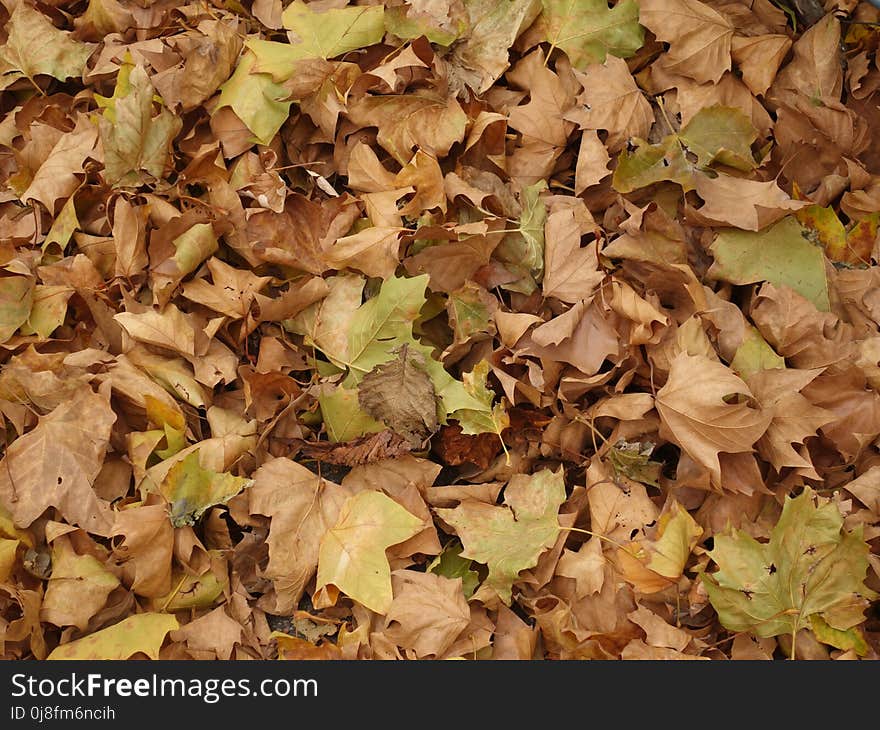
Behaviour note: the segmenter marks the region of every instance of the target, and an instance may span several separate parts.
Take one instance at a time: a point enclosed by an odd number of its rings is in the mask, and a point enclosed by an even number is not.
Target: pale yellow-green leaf
[[[351,497],[343,505],[336,525],[325,534],[320,545],[316,588],[320,592],[332,586],[367,608],[381,614],[386,613],[392,602],[392,589],[389,564],[384,550],[414,536],[425,527],[423,520],[412,514],[382,492],[365,491]]]
[[[179,628],[178,620],[172,615],[163,613],[143,613],[131,616],[118,623],[70,643],[60,645],[48,655],[47,660],[125,660],[137,653],[142,653],[153,659],[157,659],[163,642],[168,633]]]
[[[504,491],[504,506],[496,506],[473,500],[464,501],[455,508],[443,508],[434,510],[440,518],[454,528],[464,547],[460,557],[471,559],[488,567],[488,576],[474,596],[477,600],[490,601],[496,596],[509,605],[512,597],[512,587],[521,571],[535,566],[541,554],[555,543],[559,531],[558,510],[565,498],[565,488],[562,469],[554,472],[544,469],[532,475],[518,474],[511,479]]]
[[[543,12],[546,25],[545,39],[553,46],[564,50],[574,66],[580,70],[591,64],[604,62],[607,54],[624,58],[634,55],[644,42],[644,30],[639,24],[639,7],[635,0],[623,0],[610,7],[605,0],[543,0]]]

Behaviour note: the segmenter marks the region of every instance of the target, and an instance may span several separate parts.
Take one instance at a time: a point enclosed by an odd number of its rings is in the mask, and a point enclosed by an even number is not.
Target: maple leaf
[[[693,356],[683,351],[671,361],[668,382],[657,392],[655,403],[663,426],[692,458],[710,471],[716,484],[722,486],[719,453],[751,452],[755,443],[767,429],[773,414],[750,406],[746,402],[730,403],[725,400],[730,395],[741,394],[751,398],[752,393],[744,382],[723,365],[701,355]]]
[[[253,480],[234,476],[228,473],[217,473],[200,466],[198,451],[193,451],[169,469],[159,488],[171,506],[170,517],[173,527],[194,524],[209,507],[226,502],[247,487],[253,484]]]
[[[803,229],[795,218],[788,216],[775,224],[757,232],[725,230],[717,235],[711,246],[714,261],[708,275],[715,278],[737,284],[744,284],[766,281],[776,286],[791,288],[813,303],[821,311],[828,311],[830,307],[824,256],[821,250],[809,242],[803,235]]]
[[[463,0],[469,19],[470,30],[466,37],[454,46],[450,56],[456,78],[480,95],[489,89],[509,66],[509,49],[522,32],[531,25],[541,12],[541,0]]]
[[[380,614],[387,614],[393,600],[391,574],[385,550],[414,536],[424,528],[424,522],[381,492],[366,491],[352,497],[341,507],[338,522],[321,539],[318,565],[315,604],[334,605],[336,593],[341,592],[368,608]]]
[[[811,461],[792,447],[794,443],[803,444],[806,438],[815,435],[818,428],[834,420],[833,414],[809,402],[799,391],[807,385],[819,374],[819,370],[765,369],[752,374],[747,381],[750,389],[763,408],[772,409],[773,418],[766,431],[757,442],[757,450],[779,471],[785,466],[812,468]]]
[[[697,156],[698,164],[705,167],[715,162],[744,171],[752,170],[756,165],[750,146],[759,136],[751,121],[740,109],[716,104],[702,109],[694,115],[678,135],[679,139]]]
[[[85,631],[89,621],[105,604],[110,593],[120,585],[119,579],[111,572],[93,555],[75,553],[68,541],[56,540],[52,550],[52,570],[41,610],[44,619],[60,627],[74,625],[81,631]]]
[[[731,631],[749,631],[760,637],[792,634],[792,657],[795,653],[794,636],[800,629],[811,628],[813,616],[839,632],[851,629],[864,621],[863,609],[877,595],[863,584],[868,565],[869,546],[863,541],[861,525],[852,531],[843,530],[844,519],[836,505],[828,502],[817,503],[814,493],[808,488],[795,498],[787,497],[780,518],[773,529],[768,543],[760,543],[742,531],[715,536],[714,547],[709,554],[720,569],[714,573],[701,573],[701,580],[723,625]]]
[[[670,47],[664,60],[667,70],[693,79],[700,83],[717,82],[725,71],[729,70],[731,65],[731,43],[735,28],[727,17],[698,0],[639,0],[639,22],[654,33],[658,40],[669,42]]]
[[[574,303],[580,300],[589,298],[595,288],[605,278],[605,272],[599,269],[595,243],[583,248],[579,247],[583,230],[573,209],[553,211],[548,217],[545,225],[544,274],[542,285],[544,296],[552,296],[565,302]]]
[[[404,167],[412,158],[414,149],[418,148],[435,157],[441,157],[448,153],[453,144],[463,140],[468,119],[458,102],[453,98],[446,98],[433,94],[421,94],[366,96],[349,107],[347,115],[350,122],[360,127],[378,127],[378,143]]]
[[[172,615],[164,613],[141,613],[127,618],[111,626],[74,641],[60,645],[49,654],[47,660],[125,660],[136,654],[143,654],[152,659],[158,659],[160,649],[168,633],[180,627],[177,619]]]
[[[457,578],[461,580],[461,590],[465,598],[469,599],[476,590],[479,584],[479,573],[473,569],[473,561],[460,556],[464,546],[457,540],[452,540],[444,546],[443,550],[428,566],[428,570],[446,578],[453,579]]]
[[[25,77],[34,82],[36,75],[46,74],[62,81],[68,78],[81,76],[94,46],[74,40],[68,32],[58,30],[46,16],[26,2],[16,4],[6,24],[7,38],[0,50],[0,70],[4,75],[0,88],[4,88],[17,78]]]
[[[261,144],[269,144],[288,117],[292,101],[288,100],[289,92],[281,85],[275,82],[270,74],[256,72],[254,68],[257,60],[253,52],[246,52],[241,57],[232,76],[220,88],[221,92],[213,111],[213,114],[226,107],[230,108],[253,135],[253,139]]]
[[[10,444],[0,464],[0,504],[11,512],[16,526],[27,527],[49,507],[56,507],[68,522],[95,534],[106,535],[111,525],[109,505],[94,492],[93,485],[101,469],[109,442],[111,427],[117,417],[110,407],[109,397],[97,394],[87,387],[80,387],[70,399],[63,402],[50,413],[41,417],[36,427]]]
[[[583,69],[592,64],[604,62],[608,54],[624,58],[634,55],[644,42],[644,30],[639,24],[639,4],[632,0],[624,0],[609,8],[605,0],[543,0],[543,11],[546,24],[546,40],[566,53],[575,68]]]
[[[696,212],[700,219],[711,224],[725,224],[752,231],[757,231],[787,216],[789,212],[804,207],[804,202],[792,200],[774,181],[760,182],[720,174],[713,178],[703,175],[695,175],[695,185],[697,193],[706,203]]]
[[[703,530],[679,503],[672,499],[658,517],[655,539],[646,539],[629,543],[617,551],[617,557],[621,565],[624,577],[638,590],[643,593],[654,593],[665,589],[674,584],[682,574],[688,557],[698,542]]]
[[[385,635],[401,647],[413,650],[418,658],[439,657],[445,653],[470,622],[470,609],[463,593],[461,578],[450,578],[432,573],[418,573],[407,570],[397,570],[391,575],[394,597],[385,617]]]
[[[462,502],[458,507],[434,510],[439,517],[453,527],[465,548],[460,555],[488,566],[488,576],[474,596],[475,600],[489,601],[495,595],[505,604],[510,604],[512,587],[521,571],[535,566],[541,554],[555,543],[559,531],[558,510],[565,498],[565,488],[561,470],[555,473],[545,469],[532,475],[515,475],[505,488],[504,507],[473,501]]]
[[[364,411],[407,439],[416,448],[439,427],[437,416],[437,404],[433,383],[425,370],[424,355],[411,349],[405,343],[396,349],[398,357],[382,365],[378,365],[365,375],[358,387],[358,402]]]

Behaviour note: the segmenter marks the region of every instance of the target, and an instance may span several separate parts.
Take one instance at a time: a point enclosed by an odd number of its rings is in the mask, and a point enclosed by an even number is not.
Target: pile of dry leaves
[[[693,659],[878,658],[880,557],[880,10],[851,0],[791,4],[783,0],[553,0],[241,0],[1,0],[0,25],[0,407],[5,441],[0,473],[0,654],[5,658]]]

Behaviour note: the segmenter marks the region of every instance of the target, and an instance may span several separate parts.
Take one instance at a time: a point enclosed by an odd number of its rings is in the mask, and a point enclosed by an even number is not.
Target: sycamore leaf
[[[468,36],[455,44],[450,55],[453,74],[461,83],[480,95],[489,89],[508,67],[509,49],[522,32],[531,25],[541,12],[541,0],[463,0],[468,13],[470,29]]]
[[[584,91],[578,96],[579,107],[566,113],[565,118],[575,122],[584,130],[604,130],[608,132],[605,144],[609,152],[616,152],[622,149],[630,138],[646,139],[654,121],[652,109],[643,92],[637,85],[625,61],[610,55],[603,64],[591,64],[582,71],[574,72]]]
[[[0,504],[12,514],[16,527],[27,527],[51,506],[56,507],[69,523],[99,535],[106,535],[111,525],[109,505],[95,493],[93,484],[101,469],[116,415],[110,407],[109,397],[94,393],[90,388],[81,386],[70,399],[64,401],[48,415],[42,416],[34,429],[12,442],[0,463]]]
[[[364,411],[407,439],[414,447],[418,447],[439,428],[436,397],[432,380],[426,372],[424,355],[404,344],[395,350],[398,357],[384,364],[375,366],[363,379],[358,387],[358,403]]]
[[[199,462],[199,453],[195,449],[183,459],[171,466],[158,489],[171,506],[170,517],[173,527],[194,524],[209,507],[225,503],[244,489],[253,484],[253,480],[234,476],[228,473],[218,473],[202,467]]]
[[[725,366],[702,355],[691,355],[684,351],[671,360],[668,381],[657,393],[655,402],[662,426],[693,459],[710,471],[716,484],[721,486],[720,452],[730,453],[751,452],[754,444],[767,429],[772,417],[770,412],[750,407],[746,402],[729,402],[725,399],[732,395],[753,396],[748,386]]]
[[[138,186],[144,181],[143,172],[155,178],[162,178],[165,172],[172,142],[182,127],[182,121],[162,105],[157,116],[153,114],[155,91],[143,66],[134,66],[128,79],[129,87],[126,94],[115,100],[113,121],[103,116],[98,123],[105,154],[105,167],[104,176],[107,183],[115,187]]]
[[[650,458],[654,450],[654,444],[650,442],[630,442],[622,440],[614,444],[608,453],[608,459],[615,473],[644,484],[659,487],[659,480],[663,466],[661,462],[654,461]]]
[[[460,403],[463,407],[457,408],[451,413],[451,417],[457,420],[464,434],[495,433],[500,437],[503,430],[510,426],[510,418],[501,402],[493,406],[494,392],[487,387],[486,381],[489,370],[489,362],[482,359],[471,371],[462,374],[463,385],[467,395],[471,397],[473,403]]]
[[[131,616],[109,627],[72,642],[60,645],[47,656],[48,660],[125,660],[138,653],[142,653],[154,660],[158,659],[160,649],[168,632],[179,629],[178,621],[173,615],[164,613],[143,613]]]
[[[453,144],[463,140],[468,119],[460,104],[453,98],[446,98],[430,94],[408,94],[404,95],[365,96],[348,109],[348,119],[359,127],[378,127],[377,141],[403,167],[412,159],[415,147],[436,158],[440,158],[448,153]]]
[[[734,33],[734,27],[728,18],[699,0],[639,0],[639,22],[654,33],[658,40],[671,44],[663,61],[669,71],[691,78],[700,83],[710,82],[717,83],[722,75],[731,68],[731,43]]]
[[[617,554],[625,578],[641,593],[653,593],[661,591],[676,583],[682,573],[689,555],[698,542],[703,530],[677,501],[672,500],[659,516],[654,539],[646,539],[629,543],[624,547],[618,549]]]
[[[32,310],[35,286],[33,278],[25,276],[5,276],[0,279],[0,342],[6,342],[28,319]]]
[[[789,213],[805,206],[805,202],[792,200],[773,180],[764,182],[733,177],[719,173],[714,179],[704,175],[695,175],[695,185],[697,193],[706,203],[694,213],[697,221],[713,225],[729,225],[746,230],[757,231],[787,216]]]
[[[428,570],[446,578],[461,578],[461,587],[464,597],[468,599],[474,594],[479,583],[479,573],[473,569],[473,561],[460,556],[464,546],[457,540],[451,540],[444,548],[442,552],[428,565]]]
[[[409,570],[396,570],[392,575],[394,598],[385,617],[385,635],[399,646],[414,651],[418,658],[441,657],[470,622],[470,609],[463,593],[461,578],[449,578],[430,572],[422,573]]]
[[[5,26],[7,38],[0,50],[0,70],[4,75],[0,88],[5,88],[12,80],[23,76],[33,80],[38,74],[46,74],[62,81],[68,78],[81,76],[94,45],[82,43],[71,38],[71,34],[57,29],[49,19],[27,2],[19,2],[15,6]]]
[[[525,293],[531,293],[542,279],[544,272],[544,227],[547,220],[547,208],[540,194],[548,186],[543,179],[525,188],[522,193],[522,210],[518,229],[507,234],[501,244],[495,250],[494,257],[508,265],[510,269],[521,277],[515,284],[505,284],[506,288]]]
[[[687,159],[678,137],[674,135],[669,135],[657,144],[650,144],[643,140],[636,140],[636,149],[631,152],[622,151],[618,158],[618,165],[612,177],[612,185],[619,193],[627,193],[659,182],[668,181],[679,184],[686,193],[694,188],[695,168]]]
[[[811,629],[814,615],[834,630],[846,631],[865,621],[863,610],[878,595],[864,585],[870,547],[863,541],[861,524],[853,531],[843,530],[844,519],[835,503],[823,501],[817,503],[815,494],[807,487],[798,497],[786,497],[781,515],[766,544],[759,542],[741,530],[715,536],[714,549],[708,554],[720,569],[714,573],[702,573],[701,579],[722,624],[731,631],[749,631],[760,637],[794,634],[801,629]]]
[[[759,136],[751,121],[740,109],[716,104],[702,109],[694,115],[678,135],[680,139],[690,151],[697,155],[698,164],[705,167],[717,162],[740,170],[747,171],[754,169],[756,165],[751,150],[751,145]]]
[[[484,602],[496,596],[508,606],[512,597],[512,586],[521,571],[535,566],[541,554],[555,543],[559,531],[558,510],[565,498],[565,487],[561,469],[555,473],[546,468],[532,475],[515,475],[505,488],[504,497],[505,506],[497,506],[475,501],[465,501],[455,508],[435,509],[436,514],[456,531],[464,547],[461,556],[472,559],[487,566],[489,570],[488,576],[473,598]]]
[[[786,286],[797,292],[813,303],[821,311],[829,311],[830,307],[824,256],[821,249],[810,243],[803,235],[803,229],[795,218],[788,216],[774,225],[757,232],[730,230],[722,230],[711,245],[711,251],[715,259],[708,273],[709,277],[736,284],[745,284],[767,281],[776,286]]]
[[[590,65],[604,62],[608,54],[624,58],[634,55],[644,42],[644,30],[639,24],[639,4],[633,0],[623,0],[610,8],[605,0],[543,0],[543,13],[547,23],[546,36],[552,47],[557,47],[565,51],[575,68],[584,69]]]
[[[581,249],[581,226],[573,209],[565,209],[552,212],[546,222],[545,231],[543,296],[551,296],[572,304],[590,297],[596,287],[605,278],[605,272],[600,269],[595,242]]]
[[[89,621],[105,604],[110,593],[120,585],[120,581],[95,556],[86,554],[77,555],[67,540],[55,542],[52,551],[52,571],[41,609],[41,618],[59,627],[74,625],[83,632],[86,628]]]
[[[424,522],[382,492],[366,491],[353,496],[342,506],[337,523],[322,538],[319,551],[315,602],[333,606],[337,590],[371,610],[385,615],[392,604],[391,570],[384,550],[414,536],[424,529]]]
[[[241,121],[252,133],[255,141],[268,146],[288,117],[292,101],[286,101],[290,93],[283,87],[274,81],[270,74],[255,72],[256,56],[251,52],[246,52],[241,57],[232,76],[220,87],[221,93],[212,114],[224,107],[230,107]]]
[[[64,285],[52,286],[38,284],[34,289],[32,307],[26,323],[20,329],[22,334],[37,334],[43,339],[48,339],[52,334],[66,319],[68,301],[74,292],[73,288]]]
[[[282,15],[283,26],[291,31],[291,45],[301,54],[300,58],[332,58],[352,50],[379,43],[384,33],[384,10],[381,5],[344,7],[318,12],[300,0],[296,0],[286,7]]]

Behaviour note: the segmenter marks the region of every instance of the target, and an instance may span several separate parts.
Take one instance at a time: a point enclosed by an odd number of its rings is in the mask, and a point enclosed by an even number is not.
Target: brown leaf
[[[444,654],[470,622],[470,611],[461,588],[461,578],[451,579],[431,573],[419,573],[407,570],[399,570],[392,573],[393,601],[385,617],[385,635],[402,648],[412,650],[417,658],[437,658]]]
[[[110,438],[111,428],[117,417],[110,406],[108,391],[103,395],[95,393],[90,388],[81,388],[75,395],[41,418],[33,430],[12,442],[0,464],[0,505],[9,510],[17,527],[27,527],[49,507],[56,507],[68,522],[97,535],[108,536],[112,523],[109,505],[96,495],[92,486],[101,468]]]
[[[750,452],[756,442],[766,431],[772,419],[772,411],[751,407],[745,402],[726,402],[726,397],[739,394],[751,398],[752,394],[747,385],[726,367],[705,357],[680,353],[672,362],[667,382],[657,393],[655,404],[663,427],[675,441],[696,461],[709,470],[716,485],[722,486],[719,453]]]
[[[424,356],[404,344],[398,350],[397,358],[374,368],[364,376],[358,387],[358,402],[362,409],[374,418],[385,423],[392,430],[405,438],[415,449],[438,429],[437,402],[432,380],[425,371]]]

